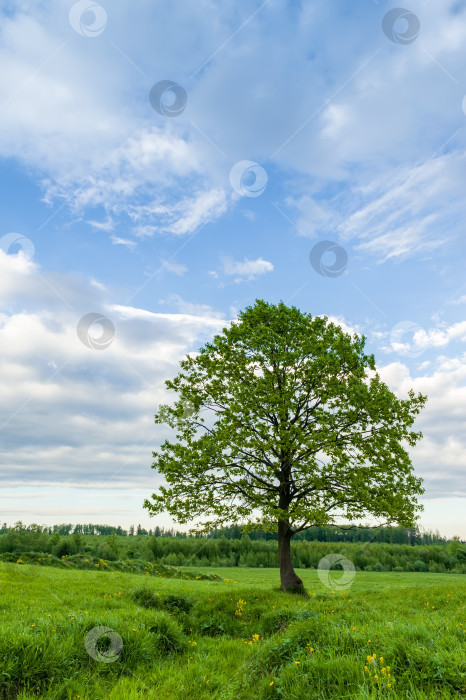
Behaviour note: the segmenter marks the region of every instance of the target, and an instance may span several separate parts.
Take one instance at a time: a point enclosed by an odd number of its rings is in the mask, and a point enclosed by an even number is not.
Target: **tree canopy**
[[[200,518],[203,522],[191,531],[203,532],[235,522],[245,523],[246,529],[278,530],[282,588],[290,588],[301,580],[294,577],[288,555],[290,536],[309,527],[353,523],[370,515],[389,523],[412,526],[422,508],[414,498],[423,492],[420,478],[415,477],[407,446],[414,446],[422,434],[410,429],[427,398],[410,390],[406,399],[400,399],[380,380],[373,355],[364,354],[365,338],[349,334],[325,317],[313,317],[281,302],[276,306],[259,299],[239,315],[238,319],[202,347],[196,356],[188,356],[180,362],[182,371],[165,385],[179,394],[174,406],[160,406],[154,422],[167,423],[178,431],[174,443],[166,440],[154,457],[153,466],[167,482],[144,505],[152,515],[164,511],[182,524]]]

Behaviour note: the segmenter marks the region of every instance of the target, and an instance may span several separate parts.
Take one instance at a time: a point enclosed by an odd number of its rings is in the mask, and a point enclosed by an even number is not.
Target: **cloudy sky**
[[[32,523],[87,522],[119,524],[170,525],[168,518],[149,519],[141,504],[160,483],[151,465],[153,451],[172,431],[152,422],[158,405],[175,401],[163,382],[177,373],[179,360],[204,344],[257,298],[294,305],[313,315],[324,314],[365,336],[384,380],[401,397],[412,387],[430,398],[416,425],[425,437],[411,452],[416,472],[425,479],[423,527],[466,537],[464,473],[466,465],[466,286],[465,276],[466,0],[410,0],[407,9],[383,0],[282,0],[122,2],[5,0],[0,10],[0,165],[2,216],[0,238],[0,520]]]

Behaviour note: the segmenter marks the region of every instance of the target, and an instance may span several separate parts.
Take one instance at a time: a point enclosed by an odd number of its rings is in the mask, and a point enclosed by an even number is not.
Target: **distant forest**
[[[297,534],[293,537],[293,541],[342,542],[376,542],[390,544],[425,545],[438,544],[446,544],[452,540],[441,535],[438,530],[434,533],[430,531],[421,531],[418,527],[406,528],[399,526],[395,527],[363,528],[348,529],[332,527],[312,527]],[[241,525],[233,525],[229,527],[214,530],[206,535],[189,535],[188,533],[156,526],[154,529],[146,530],[139,525],[130,527],[126,530],[119,526],[92,524],[62,524],[50,526],[42,526],[35,524],[27,526],[18,520],[11,528],[5,522],[0,528],[0,536],[9,532],[40,532],[50,535],[57,533],[62,536],[67,536],[75,534],[107,536],[113,534],[120,536],[134,536],[165,537],[186,539],[197,538],[237,540],[241,539],[243,533]],[[259,540],[278,541],[278,533],[267,533],[261,530],[255,530],[247,534],[250,540],[255,541]]]
[[[86,562],[92,560],[154,562],[173,566],[212,567],[253,567],[272,568],[278,566],[278,544],[276,535],[259,531],[246,534],[237,526],[214,531],[206,536],[193,537],[181,532],[157,527],[148,531],[138,526],[127,531],[120,527],[88,524],[84,525],[67,524],[44,527],[37,525],[24,526],[20,521],[11,527],[4,525],[0,532],[0,561],[22,560],[21,555],[50,555],[58,559],[82,557]],[[291,546],[293,565],[299,568],[316,568],[323,557],[330,553],[340,553],[353,562],[357,570],[374,571],[413,571],[437,573],[466,573],[466,545],[457,538],[448,540],[435,533],[397,527],[387,528],[346,530],[329,528],[311,528],[292,540]]]

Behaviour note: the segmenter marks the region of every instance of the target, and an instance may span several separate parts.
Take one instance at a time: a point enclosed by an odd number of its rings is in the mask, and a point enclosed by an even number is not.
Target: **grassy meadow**
[[[462,575],[358,571],[350,588],[337,590],[323,586],[315,569],[298,570],[311,597],[280,593],[278,569],[223,568],[217,571],[222,581],[172,578],[115,571],[69,570],[0,561],[0,697],[67,699],[171,698],[218,699],[282,698],[293,700],[308,698],[466,698],[465,645],[465,622],[466,576]],[[111,628],[108,635],[99,637],[95,627]],[[195,575],[212,574],[212,568],[195,569]]]

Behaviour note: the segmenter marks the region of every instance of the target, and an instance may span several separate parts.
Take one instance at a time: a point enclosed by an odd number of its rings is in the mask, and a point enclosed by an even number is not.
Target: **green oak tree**
[[[415,496],[423,493],[421,478],[416,478],[406,446],[414,446],[423,433],[409,430],[427,398],[410,390],[406,399],[398,399],[380,379],[373,355],[364,354],[365,338],[348,334],[325,317],[313,317],[293,307],[258,300],[239,314],[238,319],[202,347],[195,356],[188,356],[179,363],[182,371],[165,385],[179,394],[175,406],[162,405],[155,417],[156,424],[165,423],[177,431],[176,442],[164,441],[152,466],[165,480],[158,493],[143,502],[151,515],[166,511],[179,523],[192,523],[195,517],[203,522],[190,531],[200,533],[232,523],[242,523],[246,532],[255,528],[278,532],[281,590],[303,590],[302,581],[293,569],[290,546],[291,536],[311,526],[342,525],[354,526],[360,519],[370,516],[406,526],[413,525],[422,509]]]

